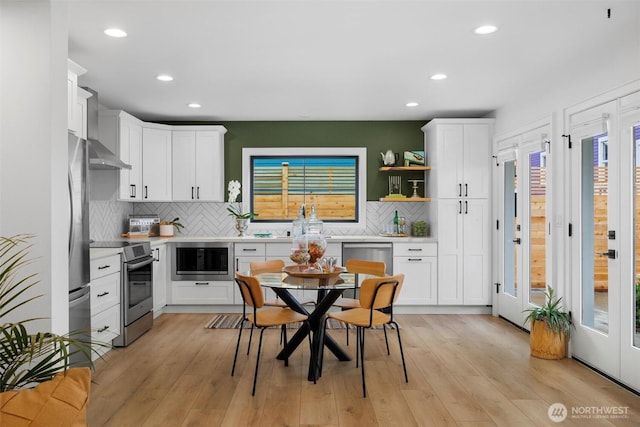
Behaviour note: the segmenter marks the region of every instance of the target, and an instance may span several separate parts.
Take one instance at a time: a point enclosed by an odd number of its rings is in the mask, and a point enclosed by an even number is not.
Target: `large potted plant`
[[[36,384],[51,380],[58,373],[66,372],[70,367],[70,358],[73,354],[80,353],[84,354],[89,365],[91,366],[92,343],[81,338],[86,331],[73,331],[65,335],[58,335],[51,332],[31,332],[28,327],[30,323],[41,318],[34,317],[14,322],[5,322],[6,316],[41,296],[42,295],[30,296],[29,290],[38,284],[34,274],[18,277],[19,270],[31,262],[28,258],[28,253],[31,246],[28,242],[32,235],[18,235],[10,238],[0,236],[0,318],[3,322],[0,326],[0,392],[32,387]]]
[[[545,359],[561,359],[566,357],[568,342],[570,336],[572,324],[571,314],[563,309],[561,302],[562,298],[557,298],[552,287],[548,286],[545,295],[546,302],[543,306],[531,308],[523,311],[527,314],[523,323],[530,322],[530,351],[532,356]]]

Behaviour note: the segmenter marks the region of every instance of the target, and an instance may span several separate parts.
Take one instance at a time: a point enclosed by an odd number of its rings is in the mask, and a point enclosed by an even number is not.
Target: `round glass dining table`
[[[280,299],[292,309],[308,316],[308,326],[301,326],[277,356],[278,360],[286,360],[295,350],[311,333],[311,351],[308,376],[309,381],[317,381],[322,373],[322,353],[325,345],[340,361],[348,361],[352,359],[341,346],[329,335],[325,335],[324,323],[327,312],[346,289],[353,289],[357,280],[357,274],[345,272],[337,276],[327,278],[320,275],[316,277],[295,277],[283,272],[284,273],[263,273],[256,276],[263,287],[272,289]],[[311,306],[302,306],[291,292],[293,290],[312,290],[318,292],[315,307],[310,313],[307,309]]]

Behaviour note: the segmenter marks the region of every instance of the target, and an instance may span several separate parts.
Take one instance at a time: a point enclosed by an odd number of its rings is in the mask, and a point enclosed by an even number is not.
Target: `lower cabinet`
[[[404,282],[396,303],[398,305],[437,305],[437,243],[394,243],[393,274],[405,274]]]
[[[171,297],[172,304],[199,305],[226,305],[234,303],[234,281],[173,281],[171,288],[172,293]]]
[[[92,341],[111,345],[113,339],[120,335],[120,300],[121,284],[120,267],[121,259],[119,254],[91,260],[91,317]],[[93,346],[98,353],[92,353],[92,359],[95,360],[111,349],[107,346]]]
[[[155,259],[153,270],[153,308],[154,318],[159,316],[162,312],[163,308],[167,305],[167,291],[168,275],[167,248],[166,243],[153,248],[153,255]]]

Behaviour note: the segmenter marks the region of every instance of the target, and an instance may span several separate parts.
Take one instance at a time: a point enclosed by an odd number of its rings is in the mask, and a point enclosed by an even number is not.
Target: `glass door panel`
[[[517,187],[516,160],[504,161],[504,249],[504,288],[503,292],[514,297],[518,297],[518,246],[514,243],[516,240],[518,223],[517,212]]]
[[[529,154],[529,243],[529,278],[530,282],[528,303],[538,306],[544,305],[545,301],[544,293],[546,289],[546,207],[547,203],[546,194],[546,151],[534,151]]]
[[[607,334],[609,322],[608,291],[609,278],[608,237],[607,239],[609,207],[608,133],[586,137],[581,139],[582,157],[581,161],[582,177],[582,277],[582,324]]]
[[[633,321],[632,331],[634,331],[633,340],[633,346],[640,349],[640,125],[633,126],[632,135],[634,154],[633,181],[633,191],[634,195],[632,208],[633,212],[634,231],[633,236],[633,249],[634,255],[633,259],[634,279],[632,284],[634,292],[632,315]]]

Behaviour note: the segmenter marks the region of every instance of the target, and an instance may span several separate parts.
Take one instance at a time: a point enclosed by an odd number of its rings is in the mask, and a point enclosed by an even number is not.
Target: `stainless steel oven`
[[[153,324],[153,264],[154,260],[149,242],[133,243],[123,248],[121,272],[121,335],[113,340],[113,346],[127,346],[151,328]]]
[[[171,272],[173,281],[222,281],[233,280],[232,262],[233,256],[233,244],[229,242],[176,242],[174,248]]]

